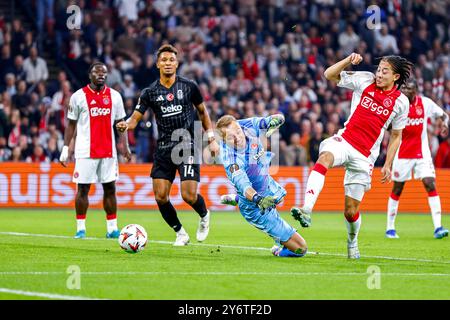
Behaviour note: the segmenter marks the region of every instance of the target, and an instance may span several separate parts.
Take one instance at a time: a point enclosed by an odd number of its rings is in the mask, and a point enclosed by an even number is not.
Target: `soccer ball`
[[[144,228],[137,224],[129,224],[122,229],[119,236],[118,240],[120,247],[129,253],[136,253],[143,250],[147,243],[147,234]]]

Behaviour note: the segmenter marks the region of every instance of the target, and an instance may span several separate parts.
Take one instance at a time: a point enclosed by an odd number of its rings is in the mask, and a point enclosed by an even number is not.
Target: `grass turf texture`
[[[104,212],[89,210],[87,221],[87,236],[99,239],[72,239],[75,232],[75,219],[72,211],[16,210],[0,210],[0,288],[73,296],[109,299],[397,299],[449,299],[450,271],[450,245],[448,237],[438,241],[433,238],[433,229],[430,215],[400,214],[397,219],[397,229],[401,239],[385,239],[385,214],[363,214],[359,243],[362,258],[358,261],[346,259],[346,231],[343,214],[314,213],[312,228],[299,230],[308,242],[310,251],[319,252],[299,259],[273,257],[269,251],[274,242],[258,230],[251,226],[236,212],[212,212],[210,235],[203,245],[196,245],[195,235],[199,218],[194,212],[179,212],[180,219],[191,238],[191,245],[184,247],[171,247],[176,235],[167,226],[157,211],[136,211],[120,212],[118,218],[120,228],[132,222],[142,225],[148,231],[149,241],[145,250],[137,254],[128,254],[121,250],[116,239],[105,240],[106,226]],[[81,271],[81,289],[71,291],[66,285],[69,275],[66,271],[69,265],[78,265]],[[368,289],[369,266],[378,266],[381,272],[381,289]],[[68,236],[63,238],[10,235],[3,232],[13,232]],[[0,292],[0,299],[43,299],[33,297]],[[282,216],[294,226],[299,226],[286,212]],[[450,216],[442,215],[443,225],[450,226]],[[226,245],[246,247],[232,249]],[[397,260],[388,257],[406,259]]]

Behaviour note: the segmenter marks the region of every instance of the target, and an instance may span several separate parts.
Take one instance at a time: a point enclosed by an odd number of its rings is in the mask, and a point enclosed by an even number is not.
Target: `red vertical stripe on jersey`
[[[424,127],[425,123],[425,110],[421,96],[416,96],[412,104],[410,104],[409,109],[407,124],[402,132],[402,140],[399,151],[398,158],[412,159],[416,159],[423,158],[422,149],[422,134]]]
[[[90,123],[90,158],[108,158],[113,156],[112,139],[112,124],[111,126],[112,102],[110,88],[105,86],[104,90],[97,92],[93,90],[87,85],[83,90],[85,94],[88,107]]]
[[[363,92],[360,100],[353,114],[345,127],[342,137],[357,150],[367,157],[371,155],[371,150],[378,138],[383,127],[391,115],[397,99],[400,96],[401,92],[395,88],[388,91],[382,91],[376,88],[375,83],[371,83]]]

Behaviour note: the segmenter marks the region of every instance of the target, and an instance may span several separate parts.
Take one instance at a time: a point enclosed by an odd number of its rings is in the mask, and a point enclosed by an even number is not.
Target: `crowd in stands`
[[[341,129],[349,114],[351,91],[339,88],[325,79],[323,73],[326,68],[354,51],[363,55],[364,61],[353,70],[375,71],[377,57],[398,53],[415,63],[414,75],[418,81],[421,94],[428,96],[450,113],[450,51],[449,4],[445,1],[379,1],[380,21],[369,29],[367,23],[372,13],[367,11],[368,2],[359,0],[152,0],[94,0],[90,1],[36,0],[23,2],[21,9],[28,17],[37,16],[27,27],[21,19],[7,19],[0,14],[0,161],[25,161],[30,162],[57,161],[63,144],[66,108],[71,94],[88,83],[87,71],[90,64],[97,60],[104,62],[109,70],[107,84],[122,93],[127,115],[131,114],[141,91],[158,77],[159,73],[155,65],[155,53],[160,44],[171,43],[179,49],[179,74],[195,80],[199,85],[213,122],[224,114],[231,114],[238,118],[261,116],[282,112],[287,120],[279,133],[279,160],[281,165],[308,165],[317,160],[320,141]],[[140,126],[129,137],[135,162],[152,162],[156,136],[154,120],[146,114]],[[430,145],[433,157],[439,154],[437,166],[450,166],[449,139],[439,136],[438,125],[429,125]],[[376,165],[383,165],[389,138],[386,133]],[[43,53],[57,63],[58,71],[50,74]],[[81,15],[73,17],[66,7],[75,4],[80,7]],[[68,29],[68,18],[75,27]]]

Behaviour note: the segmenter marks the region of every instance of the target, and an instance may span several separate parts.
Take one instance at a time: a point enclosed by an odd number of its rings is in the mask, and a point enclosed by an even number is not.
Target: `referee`
[[[175,75],[179,64],[177,58],[177,49],[171,45],[165,44],[158,49],[157,56],[157,66],[160,72],[160,77],[147,88],[143,90],[134,112],[128,120],[117,125],[117,129],[122,132],[134,129],[145,113],[149,108],[155,114],[158,131],[157,148],[151,174],[156,201],[163,218],[166,222],[177,234],[174,246],[183,246],[189,244],[189,236],[178,218],[177,213],[169,198],[170,191],[177,169],[180,175],[182,199],[187,203],[199,214],[200,220],[197,232],[197,241],[204,241],[209,233],[210,212],[206,207],[204,199],[197,191],[200,178],[200,159],[201,152],[195,150],[194,137],[194,117],[197,110],[203,128],[207,133],[209,145],[212,154],[219,155],[219,146],[215,139],[210,118],[198,86],[191,80]]]

